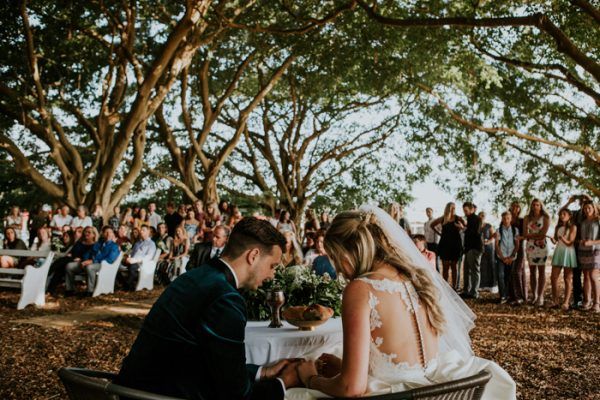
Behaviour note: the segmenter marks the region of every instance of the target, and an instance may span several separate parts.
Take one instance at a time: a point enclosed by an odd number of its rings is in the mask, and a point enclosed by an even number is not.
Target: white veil
[[[473,355],[469,333],[474,326],[475,315],[471,310],[446,281],[431,266],[415,245],[409,236],[391,217],[387,212],[373,205],[361,205],[360,210],[365,212],[372,213],[376,218],[380,227],[389,239],[390,243],[400,251],[408,256],[418,268],[425,270],[430,276],[439,293],[439,303],[446,322],[444,332],[440,338],[439,347],[440,352],[458,351],[465,358]]]

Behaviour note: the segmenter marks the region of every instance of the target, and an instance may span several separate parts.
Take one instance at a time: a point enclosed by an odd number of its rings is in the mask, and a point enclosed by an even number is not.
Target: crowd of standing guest
[[[481,290],[498,293],[500,303],[509,303],[516,306],[528,303],[538,306],[560,307],[564,310],[575,307],[600,313],[600,211],[589,195],[575,195],[558,211],[558,221],[553,233],[549,235],[551,217],[540,199],[532,199],[526,214],[515,200],[502,215],[500,225],[494,228],[472,202],[462,203],[462,214],[458,215],[456,204],[451,202],[446,205],[442,216],[435,218],[433,209],[427,208],[423,235],[412,235],[416,245],[433,267],[458,291],[462,276],[462,297],[477,299]],[[85,206],[78,206],[73,214],[68,206],[62,206],[53,212],[47,205],[30,214],[14,206],[5,218],[4,248],[15,249],[53,250],[63,255],[51,265],[48,283],[48,291],[54,294],[64,280],[67,295],[73,293],[77,273],[87,275],[87,290],[90,294],[95,284],[95,273],[102,261],[113,262],[119,250],[125,254],[122,261],[120,281],[124,288],[133,290],[142,259],[160,248],[161,252],[156,271],[157,283],[168,284],[185,269],[197,268],[212,258],[219,257],[224,248],[231,230],[243,217],[239,208],[224,201],[206,204],[198,200],[190,204],[167,204],[162,216],[154,202],[149,203],[146,208],[135,206],[125,208],[115,207],[105,222],[102,208],[96,204],[91,215]],[[328,274],[335,279],[336,273],[323,247],[323,239],[331,221],[326,210],[318,214],[312,209],[306,210],[301,227],[297,227],[290,210],[277,209],[271,217],[254,214],[259,218],[266,219],[286,237],[286,249],[282,258],[282,266],[304,265],[320,275]],[[393,219],[411,235],[411,226],[400,203],[393,202],[386,207]],[[545,300],[546,266],[550,256],[549,241],[556,245],[551,260],[551,300]],[[15,268],[31,261],[3,255],[0,259],[0,268]],[[562,272],[565,292],[560,294],[559,283]],[[579,209],[569,210],[578,201]],[[527,265],[529,269],[529,282],[526,273]]]
[[[462,261],[463,282],[461,295],[466,298],[478,298],[480,290],[488,290],[498,294],[500,302],[517,306],[527,303],[540,307],[544,306],[566,310],[577,308],[600,312],[600,210],[589,195],[573,195],[558,212],[558,221],[553,233],[549,235],[551,218],[541,199],[533,199],[525,216],[519,202],[511,203],[509,209],[501,214],[501,224],[496,228],[487,222],[485,213],[476,214],[476,206],[470,202],[463,203],[463,216],[457,215],[455,203],[447,203],[442,217],[434,218],[432,208],[426,208],[427,220],[424,225],[423,239],[429,252],[437,253],[433,263],[439,271],[438,257],[441,262],[441,275],[459,292],[460,266]],[[546,278],[546,267],[549,259],[552,267],[551,280],[551,301],[545,300]],[[559,280],[562,271],[564,282],[564,294],[559,293]],[[575,201],[579,203],[579,208],[574,210],[569,209]],[[549,241],[555,245],[551,259]],[[529,281],[527,285],[526,265],[529,269]],[[415,243],[421,241],[421,237],[415,237]],[[431,259],[430,255],[424,253],[427,259]]]

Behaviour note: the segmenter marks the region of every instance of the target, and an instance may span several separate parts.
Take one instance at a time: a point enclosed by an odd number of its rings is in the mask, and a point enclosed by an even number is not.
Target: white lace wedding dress
[[[387,294],[398,294],[407,310],[413,318],[414,324],[406,327],[406,331],[393,334],[410,335],[417,334],[419,350],[425,360],[425,350],[423,345],[422,322],[418,316],[421,305],[417,294],[411,283],[407,281],[402,282],[385,279],[371,279],[363,277],[357,278],[370,286],[369,295],[371,338],[369,357],[369,374],[367,395],[373,395],[404,391],[414,388],[445,382],[470,376],[486,369],[492,373],[492,378],[486,388],[482,399],[516,399],[516,386],[511,377],[501,368],[493,362],[473,356],[462,356],[459,351],[440,348],[436,356],[427,360],[424,367],[419,363],[413,364],[393,361],[398,358],[397,354],[388,354],[380,349],[386,341],[385,337],[375,336],[375,331],[386,323],[385,318],[382,319],[378,310],[382,298]],[[296,388],[287,390],[286,399],[293,400],[309,400],[326,397],[323,393],[313,390]]]

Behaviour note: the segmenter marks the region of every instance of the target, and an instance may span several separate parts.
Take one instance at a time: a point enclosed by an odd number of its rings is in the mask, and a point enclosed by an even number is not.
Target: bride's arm
[[[343,356],[341,373],[331,379],[320,376],[312,377],[308,383],[311,389],[315,389],[332,396],[341,397],[353,397],[363,395],[367,388],[369,358],[370,330],[369,292],[367,284],[355,280],[348,284],[344,292],[342,307],[343,339]],[[307,369],[301,368],[300,373],[305,372]],[[305,377],[306,381],[311,376]]]

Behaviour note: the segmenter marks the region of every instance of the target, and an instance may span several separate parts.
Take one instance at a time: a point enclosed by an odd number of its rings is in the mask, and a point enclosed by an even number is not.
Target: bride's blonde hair
[[[375,262],[384,262],[392,266],[409,279],[416,291],[421,301],[425,306],[430,324],[437,334],[443,333],[445,320],[440,307],[438,292],[430,276],[426,270],[415,265],[408,256],[392,245],[373,214],[355,210],[342,212],[336,216],[326,234],[324,244],[325,250],[336,269],[344,275],[344,271],[340,268],[345,260],[355,270],[351,280],[373,271]]]

